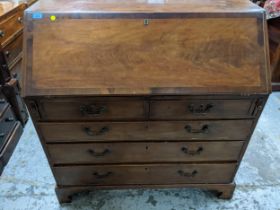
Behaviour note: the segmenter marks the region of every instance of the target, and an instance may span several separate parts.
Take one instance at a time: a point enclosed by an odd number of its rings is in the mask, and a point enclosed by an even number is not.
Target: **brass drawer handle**
[[[5,122],[10,122],[14,121],[14,118],[12,117],[7,117],[5,120]]]
[[[102,179],[107,177],[113,174],[113,172],[110,172],[109,170],[109,172],[101,174],[97,172],[94,172],[93,175],[98,179]]]
[[[185,129],[188,133],[199,134],[208,133],[209,129],[209,126],[208,125],[204,125],[199,129],[193,129],[191,125],[187,125],[186,124]]]
[[[177,172],[180,176],[187,177],[193,177],[197,175],[199,173],[195,170],[193,170],[193,171],[189,173],[190,172],[185,172],[182,170],[178,170]]]
[[[17,20],[21,25],[23,22],[23,17],[18,17]]]
[[[193,151],[188,149],[187,147],[182,147],[181,150],[183,152],[186,154],[191,155],[192,156],[201,154],[202,150],[203,152],[203,147],[199,147],[198,149]]]
[[[81,105],[80,107],[80,111],[82,115],[85,115],[98,116],[106,112],[107,110],[108,109],[104,106],[90,105]]]
[[[94,150],[90,149],[88,151],[92,156],[97,157],[101,157],[111,153],[112,152],[108,149],[106,149],[102,152],[95,152]]]
[[[0,30],[0,37],[4,37],[5,36],[5,32],[2,30]]]
[[[99,130],[98,131],[94,131],[89,127],[85,127],[84,130],[85,131],[87,135],[92,136],[97,136],[102,135],[109,131],[109,128],[106,126],[103,127]]]
[[[198,107],[194,107],[196,106],[194,104],[190,104],[188,107],[188,109],[191,113],[196,114],[204,115],[210,112],[211,108],[213,108],[213,105],[211,104],[202,104]]]

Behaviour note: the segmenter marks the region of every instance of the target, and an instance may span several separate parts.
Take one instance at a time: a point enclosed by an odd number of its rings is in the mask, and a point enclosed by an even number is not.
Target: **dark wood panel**
[[[91,141],[118,141],[155,140],[159,141],[166,140],[239,140],[246,140],[250,134],[251,128],[253,121],[249,120],[227,120],[223,121],[177,121],[155,122],[107,122],[85,123],[38,123],[39,128],[47,142],[63,142],[70,141],[68,142]]]
[[[18,36],[17,36],[14,41],[7,45],[3,50],[3,52],[5,56],[7,63],[9,67],[9,69],[11,69],[21,60],[22,56],[22,50],[23,38],[22,34]]]
[[[237,164],[163,164],[161,165],[125,165],[117,166],[113,165],[101,166],[74,166],[54,167],[54,173],[57,179],[58,185],[117,185],[140,184],[168,184],[191,183],[232,183],[233,173]]]
[[[22,135],[23,129],[20,123],[21,122],[16,122],[16,123],[13,129],[12,129],[7,141],[3,149],[1,150],[0,148],[0,176],[2,172],[4,168],[4,167],[8,162],[19,140],[21,135]]]
[[[197,119],[218,118],[222,119],[237,118],[243,118],[250,117],[254,116],[254,110],[257,105],[256,100],[251,99],[243,100],[182,100],[166,100],[158,101],[152,100],[150,107],[150,115],[151,119]]]
[[[20,92],[19,81],[15,79],[12,79],[4,85],[2,89],[3,93],[7,99],[9,103],[10,103],[13,110],[17,119],[23,124],[21,125],[25,125],[29,117],[27,110],[22,98],[21,99]]]
[[[10,107],[10,105],[5,111],[3,115],[0,120],[0,151],[1,151],[7,142],[10,135],[12,131],[16,124],[16,120],[12,111]]]
[[[19,81],[21,81],[22,67],[22,61],[21,59],[17,62],[12,64],[11,68],[9,69],[10,71],[11,78],[15,79]]]
[[[233,142],[185,142],[167,143],[169,142],[161,143],[100,143],[78,144],[48,144],[47,147],[53,164],[64,164],[107,163],[141,163],[164,162],[177,162],[200,161],[237,161],[243,144],[242,140]]]
[[[9,106],[9,105],[1,91],[1,87],[0,90],[0,117],[1,119],[4,114],[6,110]]]

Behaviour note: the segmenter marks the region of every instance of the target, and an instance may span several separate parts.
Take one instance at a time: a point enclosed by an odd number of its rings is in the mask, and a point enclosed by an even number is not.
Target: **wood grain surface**
[[[207,18],[175,19],[151,19],[148,25],[143,25],[143,19],[66,19],[62,18],[53,23],[43,20],[33,21],[32,33],[33,41],[25,53],[29,53],[27,59],[25,78],[23,95],[34,95],[121,94],[158,94],[168,93],[191,94],[207,92],[219,93],[254,92],[264,93],[270,90],[267,78],[266,58],[262,25],[256,18]]]

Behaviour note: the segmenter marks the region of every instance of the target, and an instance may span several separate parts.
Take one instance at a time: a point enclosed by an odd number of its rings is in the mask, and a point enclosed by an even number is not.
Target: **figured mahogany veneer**
[[[159,2],[125,0],[93,1],[63,0],[51,1],[41,0],[25,12],[23,93],[24,97],[57,183],[56,193],[60,202],[70,202],[74,193],[96,189],[133,188],[190,187],[217,191],[220,198],[231,198],[235,187],[234,178],[253,131],[270,92],[270,74],[268,68],[268,43],[264,10],[247,1],[237,0],[211,0],[207,1],[185,0],[175,0]],[[49,20],[52,15],[57,16],[54,21]]]

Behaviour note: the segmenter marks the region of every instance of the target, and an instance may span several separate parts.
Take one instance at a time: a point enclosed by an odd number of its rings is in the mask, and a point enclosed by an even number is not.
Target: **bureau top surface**
[[[31,7],[28,11],[53,12],[61,12],[80,13],[87,12],[91,13],[108,12],[132,13],[137,12],[185,12],[189,13],[200,12],[204,13],[219,12],[225,13],[226,12],[252,12],[261,11],[262,9],[249,1],[250,0],[205,0],[201,1],[195,0],[104,0],[39,0],[35,5]]]

